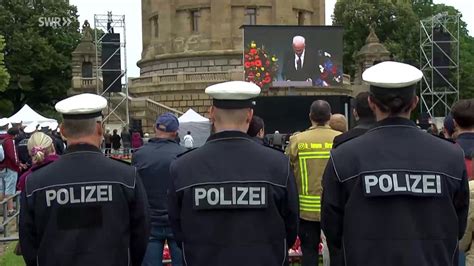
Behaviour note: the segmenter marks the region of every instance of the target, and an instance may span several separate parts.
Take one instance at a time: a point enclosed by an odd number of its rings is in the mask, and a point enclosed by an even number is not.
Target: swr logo
[[[42,27],[51,27],[55,28],[60,27],[64,27],[68,26],[72,23],[72,19],[68,17],[40,17],[39,20],[39,26]]]

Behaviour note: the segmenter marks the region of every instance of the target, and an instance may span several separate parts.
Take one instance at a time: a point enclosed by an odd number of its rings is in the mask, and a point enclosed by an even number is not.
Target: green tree
[[[333,16],[333,25],[343,25],[345,31],[344,36],[344,72],[354,76],[356,66],[354,60],[354,55],[365,44],[365,40],[369,32],[369,25],[373,25],[380,40],[398,61],[408,62],[418,66],[419,63],[420,19],[428,18],[438,13],[447,12],[451,15],[461,13],[453,7],[442,4],[434,4],[432,0],[412,0],[411,4],[397,2],[395,4],[390,1],[378,0],[369,0],[365,1],[355,0],[339,0],[336,4]],[[461,15],[460,24],[460,93],[461,98],[469,98],[474,97],[474,53],[474,38],[468,35],[467,24],[463,21]]]
[[[65,96],[71,82],[71,54],[77,45],[80,39],[78,16],[76,7],[69,5],[67,1],[41,1],[19,0],[2,0],[0,7],[0,32],[6,39],[5,58],[5,64],[11,76],[10,81],[6,89],[0,93],[0,98],[7,99],[12,103],[13,111],[20,109],[24,103],[29,103],[33,108],[46,109],[51,109],[54,103]],[[47,19],[56,18],[61,18],[60,25],[51,26],[44,23]],[[71,20],[70,24],[66,24],[67,19]]]
[[[5,90],[9,82],[10,77],[4,65],[4,50],[5,45],[3,36],[0,35],[0,92]],[[0,116],[4,116],[8,113],[6,111],[8,110],[10,106],[8,100],[4,99],[0,99],[0,112]]]
[[[6,87],[8,85],[9,79],[10,77],[4,64],[4,53],[3,53],[5,45],[4,38],[1,34],[0,37],[0,91],[3,91]]]
[[[353,0],[339,0],[335,6],[333,18],[333,25],[339,25],[344,27],[344,72],[354,76],[356,64],[355,66],[354,56],[360,49],[365,44],[365,40],[369,33],[369,25],[373,26],[377,35],[382,43],[384,43],[387,48],[399,61],[412,62],[418,59],[418,48],[417,44],[419,40],[419,20],[409,4],[380,0],[355,1]]]

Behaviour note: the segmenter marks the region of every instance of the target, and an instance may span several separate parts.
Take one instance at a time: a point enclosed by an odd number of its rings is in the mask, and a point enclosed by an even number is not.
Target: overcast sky
[[[94,26],[94,14],[102,14],[106,15],[107,11],[111,11],[115,15],[125,15],[126,19],[126,37],[128,77],[139,77],[139,69],[135,64],[141,57],[142,44],[141,19],[141,0],[101,0],[97,1],[87,0],[70,0],[70,3],[78,7],[79,18],[81,25],[87,19],[92,26]],[[451,5],[460,10],[463,16],[463,20],[468,24],[468,29],[471,36],[474,35],[474,0],[434,0],[435,3],[442,3]],[[336,0],[326,0],[326,25],[331,25],[331,17]],[[119,31],[115,30],[116,34]]]

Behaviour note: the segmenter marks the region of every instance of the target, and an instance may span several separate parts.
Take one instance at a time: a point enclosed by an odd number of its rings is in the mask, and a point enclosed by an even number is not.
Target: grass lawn
[[[13,253],[15,247],[17,242],[11,242],[6,246],[5,250],[4,255],[0,257],[0,266],[24,266],[25,264],[22,256],[18,256]]]

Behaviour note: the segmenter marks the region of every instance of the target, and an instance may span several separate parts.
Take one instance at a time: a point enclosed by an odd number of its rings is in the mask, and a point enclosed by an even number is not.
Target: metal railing
[[[20,203],[19,196],[21,192],[17,191],[14,195],[9,196],[3,199],[0,203],[3,208],[3,217],[1,225],[1,228],[3,228],[3,237],[0,237],[0,242],[16,241],[18,240],[18,236],[9,236],[10,233],[9,226],[12,222],[15,222],[16,230],[17,232],[19,228],[19,219]],[[9,199],[14,201],[15,208],[16,208],[13,214],[9,215],[7,207]],[[4,182],[4,180],[1,181]],[[4,186],[5,188],[5,183]]]

